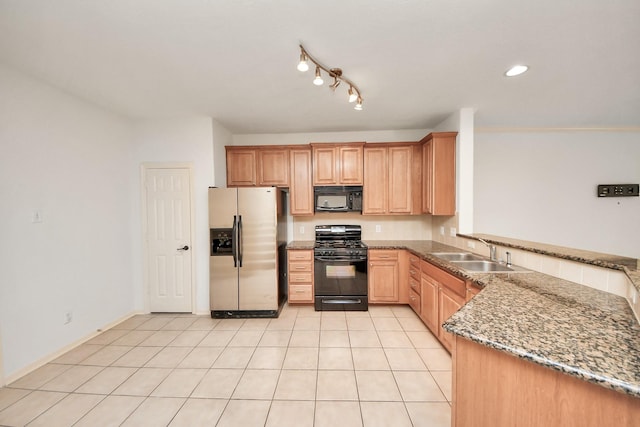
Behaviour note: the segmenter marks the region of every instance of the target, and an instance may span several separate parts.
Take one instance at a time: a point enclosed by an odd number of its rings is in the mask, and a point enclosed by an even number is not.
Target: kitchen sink
[[[432,255],[444,260],[449,261],[480,261],[484,259],[483,257],[470,253],[457,253],[453,252],[449,253],[443,253],[432,253]]]
[[[483,260],[459,261],[451,261],[451,263],[469,272],[488,273],[520,272],[529,272],[530,270],[515,266],[511,266],[493,261]]]

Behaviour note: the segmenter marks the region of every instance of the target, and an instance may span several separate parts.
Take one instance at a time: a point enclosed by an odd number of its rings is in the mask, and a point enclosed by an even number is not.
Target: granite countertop
[[[573,261],[602,267],[624,271],[630,279],[636,289],[640,292],[640,259],[633,258],[565,247],[496,236],[485,234],[474,234],[468,235],[462,234],[458,234],[458,236],[474,239],[481,238],[489,243],[511,248],[523,250]]]
[[[287,249],[300,250],[307,250],[314,249],[314,247],[315,241],[293,241],[288,243],[286,247]]]
[[[465,252],[461,249],[430,241],[367,241],[367,247],[377,249],[406,249],[448,271],[485,289],[445,322],[444,328],[448,331],[476,342],[599,385],[640,398],[640,326],[625,298],[537,272],[497,273],[468,273],[430,254],[434,252]]]

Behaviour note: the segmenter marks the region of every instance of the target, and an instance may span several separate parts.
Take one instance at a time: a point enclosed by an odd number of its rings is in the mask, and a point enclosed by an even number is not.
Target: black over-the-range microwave
[[[362,186],[314,186],[315,212],[362,212]]]

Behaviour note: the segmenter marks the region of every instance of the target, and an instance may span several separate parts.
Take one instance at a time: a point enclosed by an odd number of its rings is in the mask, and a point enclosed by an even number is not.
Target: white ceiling
[[[0,62],[90,101],[135,119],[210,115],[235,134],[431,128],[454,111],[464,107],[476,108],[476,126],[486,127],[640,127],[640,0],[327,0],[314,2],[299,0],[0,0]],[[328,67],[337,67],[362,90],[364,111],[357,112],[346,101],[346,87],[340,86],[336,92],[312,85],[313,72],[301,73],[296,70],[301,41],[312,55]],[[530,72],[508,80],[502,73],[515,63],[529,64]]]

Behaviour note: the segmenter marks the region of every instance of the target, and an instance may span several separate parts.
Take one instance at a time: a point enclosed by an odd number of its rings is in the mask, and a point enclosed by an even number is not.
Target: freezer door
[[[237,215],[237,196],[238,192],[236,188],[209,188],[209,228],[232,228],[234,215]]]
[[[210,309],[217,311],[234,311],[238,310],[238,267],[234,267],[234,257],[231,253],[227,256],[210,256]],[[237,189],[233,188],[229,189],[225,188],[209,188],[209,220],[210,228],[228,228],[230,229],[234,227],[234,218],[237,218]]]
[[[277,231],[277,198],[278,190],[274,188],[244,188],[239,190],[238,197],[239,231],[239,256],[242,266],[239,270],[239,310],[278,310]]]

